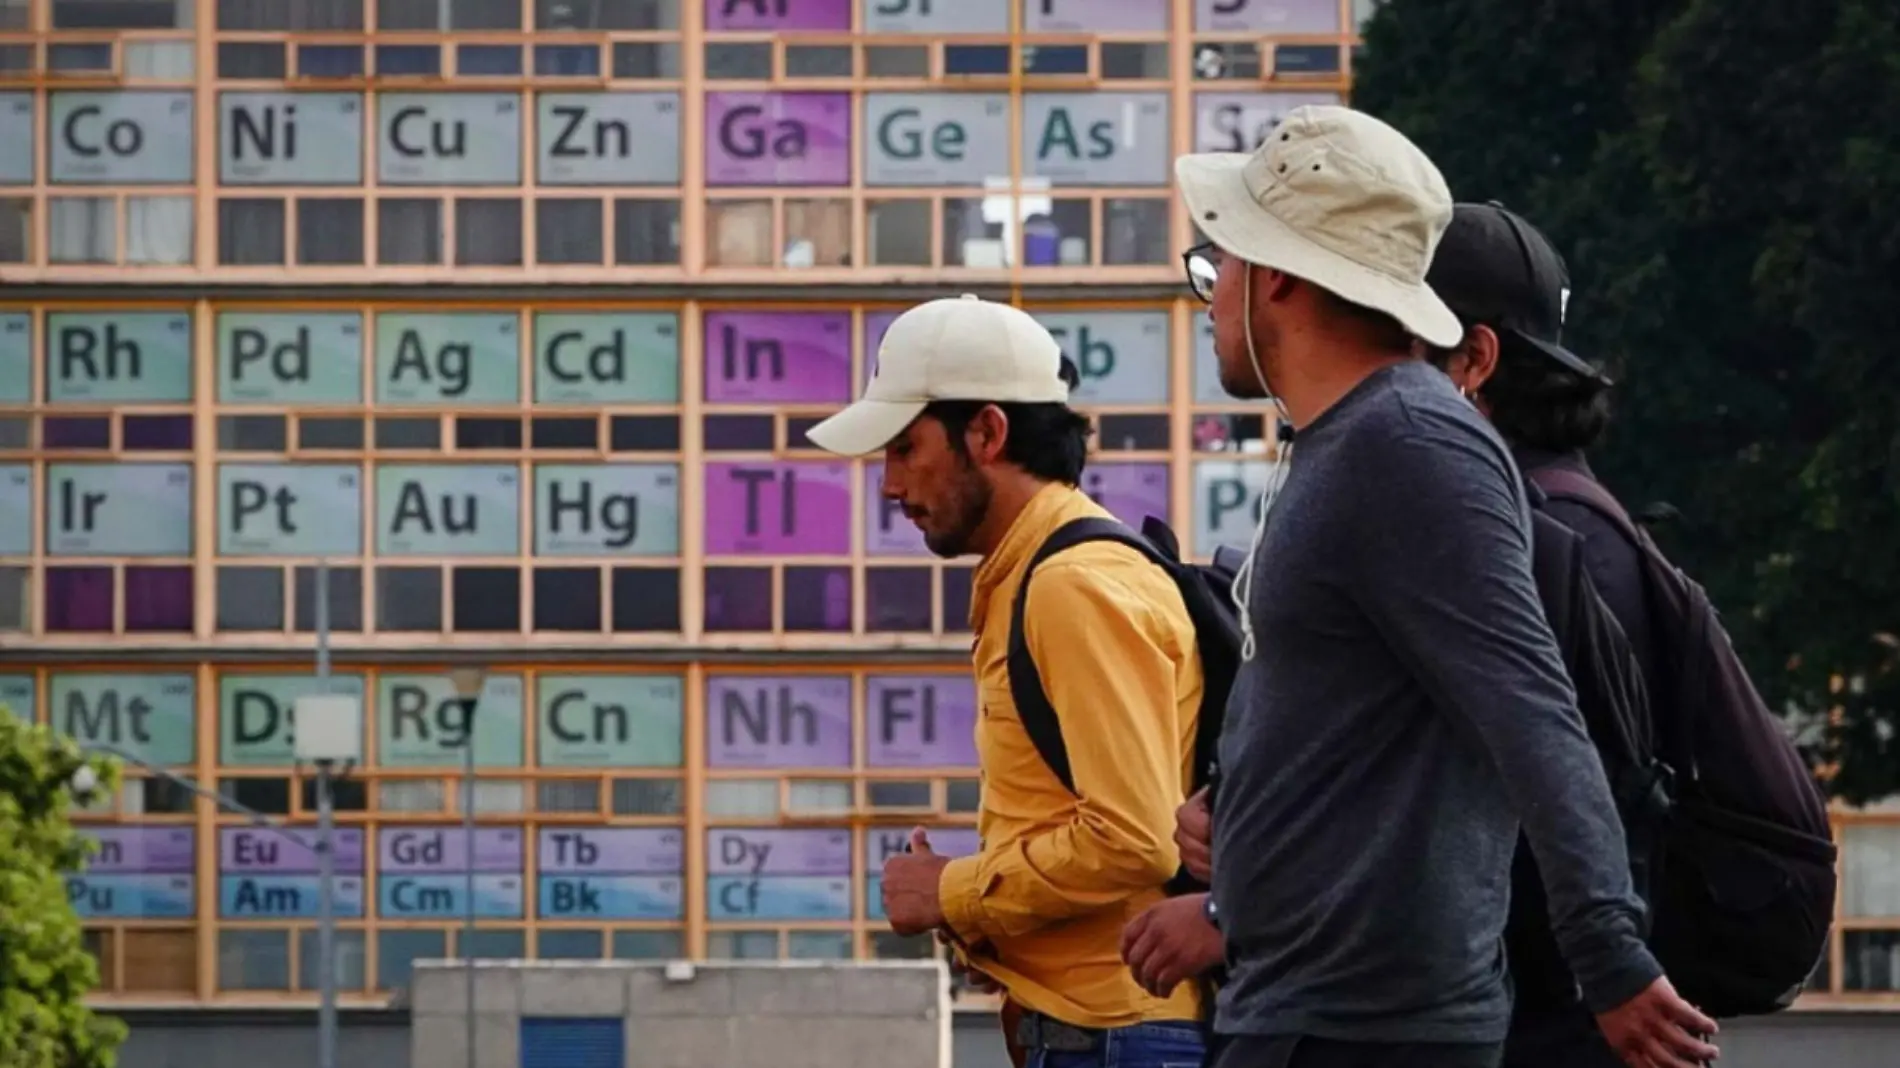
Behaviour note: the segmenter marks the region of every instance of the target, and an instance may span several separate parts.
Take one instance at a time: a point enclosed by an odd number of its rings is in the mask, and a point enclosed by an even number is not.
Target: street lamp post
[[[481,666],[460,666],[450,670],[449,677],[462,718],[464,735],[461,801],[461,814],[465,844],[465,895],[461,953],[465,968],[465,1061],[470,1068],[476,1064],[476,973],[473,951],[476,911],[476,824],[474,819],[476,762],[475,745],[475,712],[487,671]]]
[[[334,853],[333,830],[328,820],[321,820],[315,840],[295,829],[276,822],[269,816],[132,753],[106,743],[81,742],[82,751],[100,753],[136,767],[227,810],[245,816],[253,826],[272,833],[316,855],[319,863],[319,941],[324,958],[318,1040],[319,1068],[335,1068],[335,1053],[337,1042],[336,985],[330,948],[334,943],[334,918],[333,899]],[[90,768],[84,768],[73,784],[74,798],[84,804],[97,785]],[[330,768],[319,766],[319,796],[321,801],[329,789]],[[295,707],[312,720],[321,719],[321,712],[311,713],[304,697]],[[355,714],[360,717],[360,705],[352,698],[340,698]]]

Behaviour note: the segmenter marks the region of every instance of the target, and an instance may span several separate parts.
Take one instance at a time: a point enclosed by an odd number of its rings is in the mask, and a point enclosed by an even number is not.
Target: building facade
[[[876,495],[877,465],[815,454],[802,431],[853,396],[888,321],[911,301],[963,291],[1018,301],[1045,321],[1080,367],[1097,434],[1085,488],[1123,517],[1165,516],[1197,555],[1244,539],[1273,454],[1266,420],[1219,390],[1203,316],[1181,286],[1180,255],[1194,237],[1170,190],[1173,157],[1188,150],[1246,150],[1290,107],[1346,96],[1361,0],[0,0],[0,702],[86,740],[117,746],[293,824],[314,820],[314,777],[293,761],[293,701],[323,691],[362,698],[365,758],[340,785],[338,972],[347,1006],[387,1005],[419,957],[879,959],[936,952],[883,928],[876,872],[916,822],[947,852],[974,849],[973,689],[967,677],[969,561],[939,561]],[[101,1003],[123,1006],[308,1006],[319,977],[314,857],[160,780],[138,773],[83,815],[103,849],[71,888],[102,970]],[[1821,1007],[1884,1003],[1900,985],[1900,825],[1844,812],[1842,925],[1809,999]],[[471,722],[456,709],[445,669],[473,661],[490,670]],[[461,837],[460,764],[474,747],[476,842]],[[314,666],[319,616],[328,616],[332,673]]]

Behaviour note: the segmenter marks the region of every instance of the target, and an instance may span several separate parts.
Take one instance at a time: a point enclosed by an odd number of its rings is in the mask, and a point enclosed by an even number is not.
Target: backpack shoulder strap
[[[1637,548],[1642,549],[1646,539],[1621,504],[1597,481],[1577,471],[1554,467],[1545,467],[1528,472],[1528,478],[1551,499],[1571,502],[1585,506],[1611,523]]]
[[[1068,522],[1051,534],[1031,557],[1014,597],[1008,640],[1007,668],[1012,699],[1028,736],[1050,769],[1070,792],[1074,792],[1073,776],[1057,712],[1048,698],[1026,638],[1024,619],[1030,582],[1037,567],[1048,558],[1088,541],[1112,541],[1132,547],[1165,568],[1170,564],[1154,546],[1118,520],[1101,517],[1086,517]]]

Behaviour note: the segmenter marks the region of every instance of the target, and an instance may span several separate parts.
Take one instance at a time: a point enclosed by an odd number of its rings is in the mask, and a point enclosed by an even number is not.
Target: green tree
[[[1628,501],[1669,501],[1682,517],[1659,534],[1673,556],[1708,586],[1757,682],[1774,704],[1832,721],[1820,745],[1838,794],[1855,801],[1900,789],[1900,502],[1900,365],[1889,352],[1900,323],[1900,145],[1900,27],[1887,0],[1390,0],[1369,26],[1353,102],[1408,132],[1437,160],[1459,199],[1502,199],[1538,222],[1567,253],[1575,290],[1567,341],[1613,367],[1619,380],[1617,422],[1592,463]]]
[[[118,779],[115,765],[86,759],[70,740],[16,718],[0,706],[0,1068],[110,1068],[126,1031],[118,1021],[94,1015],[83,999],[99,983],[96,963],[83,944],[80,923],[67,897],[63,874],[82,868],[91,845],[68,821],[73,775],[90,766],[104,789],[113,789]]]

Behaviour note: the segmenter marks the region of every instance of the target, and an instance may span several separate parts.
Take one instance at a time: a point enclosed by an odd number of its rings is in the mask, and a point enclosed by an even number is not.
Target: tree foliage
[[[83,765],[91,765],[107,791],[116,785],[116,767],[84,758],[74,744],[47,729],[21,721],[0,707],[0,1068],[110,1068],[125,1031],[118,1021],[95,1016],[82,1000],[99,983],[96,963],[83,944],[80,923],[67,897],[64,874],[82,868],[92,846],[68,821],[73,774]]]
[[[1353,102],[1409,133],[1440,165],[1459,200],[1501,199],[1542,226],[1567,254],[1575,290],[1566,337],[1573,347],[1610,363],[1619,377],[1617,424],[1592,462],[1626,501],[1668,501],[1681,517],[1658,534],[1674,557],[1708,586],[1757,682],[1772,701],[1821,726],[1816,747],[1837,794],[1856,802],[1900,790],[1900,418],[1900,124],[1900,20],[1891,0],[1389,0],[1368,27]]]

